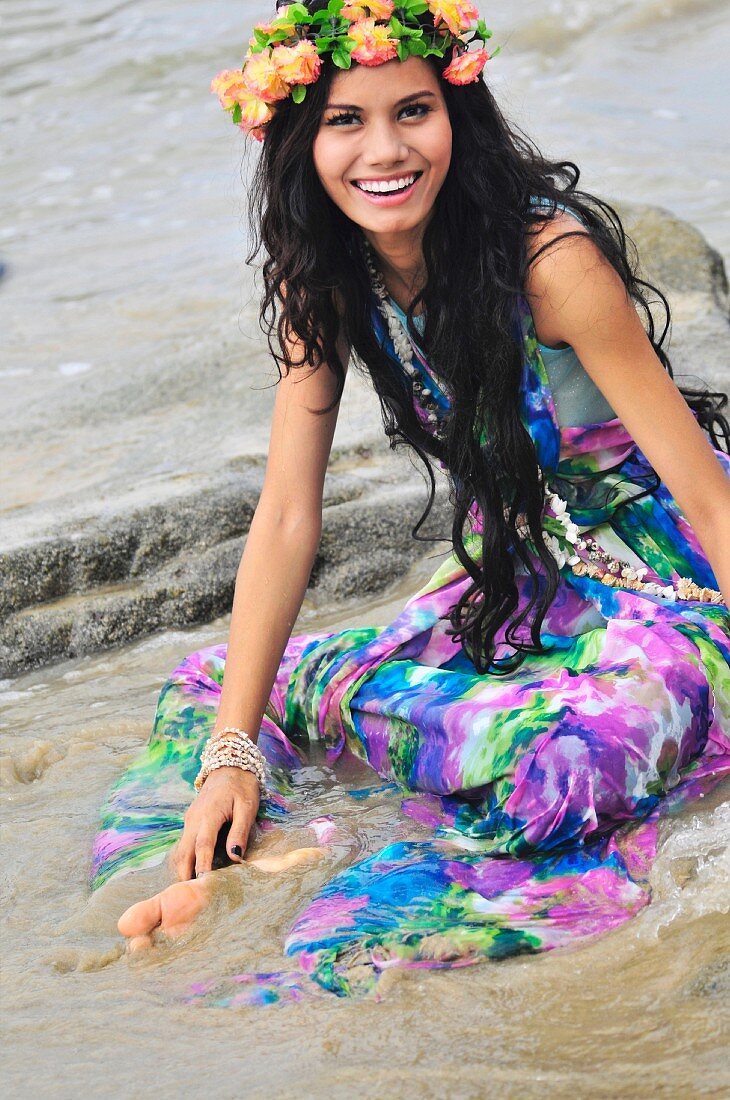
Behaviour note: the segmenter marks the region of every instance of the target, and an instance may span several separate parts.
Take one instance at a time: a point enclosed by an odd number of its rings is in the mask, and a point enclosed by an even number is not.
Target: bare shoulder
[[[557,310],[573,286],[583,282],[592,272],[594,277],[607,262],[584,226],[573,215],[560,211],[554,217],[541,219],[527,236],[526,243],[529,265],[525,281],[525,291],[534,319],[537,336],[541,343],[552,346],[566,343],[560,333],[561,325]]]

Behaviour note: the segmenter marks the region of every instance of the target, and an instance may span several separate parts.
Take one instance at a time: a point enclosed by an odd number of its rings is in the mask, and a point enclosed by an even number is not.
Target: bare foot
[[[212,895],[212,872],[194,880],[177,882],[150,898],[134,904],[123,913],[118,922],[118,931],[128,939],[128,950],[133,953],[153,946],[153,932],[160,931],[173,940],[184,934],[209,903]],[[300,864],[320,859],[326,854],[321,848],[311,847],[298,849],[279,855],[263,856],[244,861],[251,866],[266,873],[280,873]]]

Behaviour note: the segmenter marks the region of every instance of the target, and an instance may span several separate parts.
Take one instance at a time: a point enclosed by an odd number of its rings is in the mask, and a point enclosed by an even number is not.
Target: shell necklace
[[[362,243],[365,262],[368,269],[372,288],[377,300],[378,309],[384,318],[396,353],[406,373],[411,380],[414,393],[421,407],[425,411],[428,424],[438,438],[443,438],[445,434],[445,426],[439,414],[440,409],[433,390],[424,382],[420,372],[413,362],[413,350],[410,335],[392,306],[382,275],[377,267],[373,251],[367,239],[363,236]]]

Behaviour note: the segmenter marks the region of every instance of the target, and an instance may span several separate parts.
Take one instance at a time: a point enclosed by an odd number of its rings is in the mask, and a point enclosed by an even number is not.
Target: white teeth
[[[357,181],[356,186],[365,191],[376,193],[389,192],[396,191],[412,184],[416,180],[416,175],[414,174],[409,176],[389,181]]]

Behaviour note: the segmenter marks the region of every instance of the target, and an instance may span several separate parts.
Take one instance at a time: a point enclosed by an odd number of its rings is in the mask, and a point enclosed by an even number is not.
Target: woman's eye
[[[401,116],[410,117],[421,117],[430,112],[431,108],[427,104],[421,103],[413,103],[405,106],[399,113]],[[326,121],[326,125],[333,126],[346,124],[351,120],[359,121],[361,117],[354,112],[342,112],[332,116]],[[417,112],[413,115],[405,115],[405,112]]]
[[[420,114],[424,114],[429,112],[431,108],[427,105],[423,103],[414,103],[408,105],[402,109],[402,114],[404,111],[415,110]]]
[[[325,125],[336,125],[343,121],[359,117],[352,112],[347,112],[331,116],[327,121]]]

